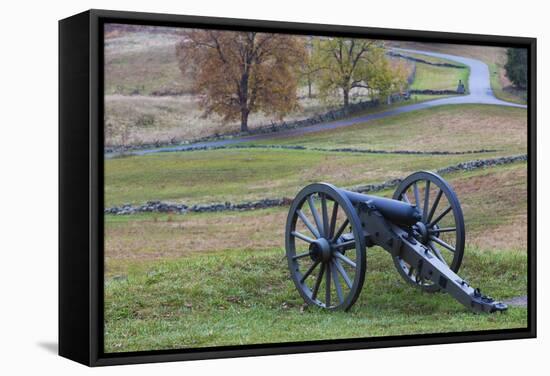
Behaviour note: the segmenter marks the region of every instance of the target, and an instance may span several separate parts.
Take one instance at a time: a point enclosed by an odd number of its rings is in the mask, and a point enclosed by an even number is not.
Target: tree
[[[252,113],[261,111],[276,116],[280,119],[298,106],[296,91],[298,78],[296,64],[304,57],[304,44],[301,38],[288,35],[251,32],[241,32],[206,30],[190,30],[185,32],[182,41],[175,47],[182,73],[192,76],[194,89],[201,97],[200,104],[205,116],[215,113],[222,116],[223,122],[241,120],[241,131],[248,132],[248,117]]]
[[[374,73],[372,75],[370,79],[370,86],[373,92],[372,95],[380,97],[387,97],[396,92],[403,92],[407,86],[407,80],[408,74],[406,64],[405,62],[398,60],[391,60],[382,55],[379,60],[375,65]]]
[[[525,89],[527,86],[527,49],[519,48],[510,48],[506,50],[507,57],[507,61],[504,67],[506,72],[506,75],[515,86],[521,89]]]
[[[322,96],[326,97],[331,94],[342,93],[344,108],[349,107],[350,93],[355,89],[367,89],[371,94],[382,95],[394,90],[396,86],[404,85],[402,74],[394,69],[385,55],[385,50],[382,41],[364,39],[320,38],[314,44],[314,60],[319,68],[319,89]]]
[[[308,89],[308,98],[312,98],[312,90],[313,82],[318,78],[318,74],[320,67],[315,62],[313,58],[314,37],[309,36],[311,37],[307,37],[305,45],[306,53],[302,62],[300,69],[300,75],[303,81]]]

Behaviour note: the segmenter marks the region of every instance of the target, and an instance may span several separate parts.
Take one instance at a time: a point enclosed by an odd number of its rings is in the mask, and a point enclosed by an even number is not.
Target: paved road
[[[299,136],[310,133],[344,127],[413,111],[425,109],[443,105],[462,104],[488,104],[524,108],[528,106],[503,101],[496,98],[493,93],[490,84],[489,67],[483,62],[475,59],[452,55],[417,50],[401,49],[395,51],[423,54],[429,56],[451,60],[469,66],[470,70],[469,83],[469,95],[438,99],[399,107],[383,112],[325,123],[278,132],[254,135],[237,138],[212,141],[167,147],[137,150],[124,154],[143,155],[162,152],[169,152],[190,150],[195,148],[225,146],[246,142],[263,140],[281,137]],[[111,158],[121,153],[106,153],[104,158]]]

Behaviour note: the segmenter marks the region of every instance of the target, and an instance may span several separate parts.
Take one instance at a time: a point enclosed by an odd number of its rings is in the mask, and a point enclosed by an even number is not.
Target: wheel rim
[[[349,309],[355,302],[362,288],[366,267],[366,258],[363,232],[356,211],[349,200],[332,185],[322,183],[306,186],[295,198],[289,212],[286,230],[286,252],[290,273],[296,287],[306,303],[328,309]]]
[[[422,220],[414,226],[414,235],[417,240],[430,249],[435,256],[448,265],[456,273],[460,267],[463,258],[465,239],[465,229],[463,215],[457,196],[449,184],[438,175],[430,172],[421,171],[411,175],[401,182],[394,194],[393,199],[408,202],[418,207],[422,214]],[[414,268],[409,265],[399,257],[394,257],[394,263],[401,276],[408,282],[430,292],[438,291],[439,287],[431,281],[421,281],[418,277]]]

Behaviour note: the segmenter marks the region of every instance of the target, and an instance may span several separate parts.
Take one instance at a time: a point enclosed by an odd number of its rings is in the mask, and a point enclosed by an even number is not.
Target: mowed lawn
[[[416,71],[415,78],[409,89],[414,90],[425,90],[429,89],[434,90],[456,90],[460,79],[467,87],[469,74],[469,69],[465,68],[456,68],[436,66],[422,63],[416,63]]]

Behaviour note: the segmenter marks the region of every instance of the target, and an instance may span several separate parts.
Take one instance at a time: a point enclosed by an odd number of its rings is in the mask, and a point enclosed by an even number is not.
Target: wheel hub
[[[331,248],[330,244],[328,240],[324,238],[320,238],[312,242],[309,247],[310,255],[313,261],[317,261],[326,262],[331,259]]]
[[[429,236],[429,232],[427,226],[422,222],[417,222],[414,227],[415,232],[418,234],[417,238],[421,243],[425,244],[428,242]]]

